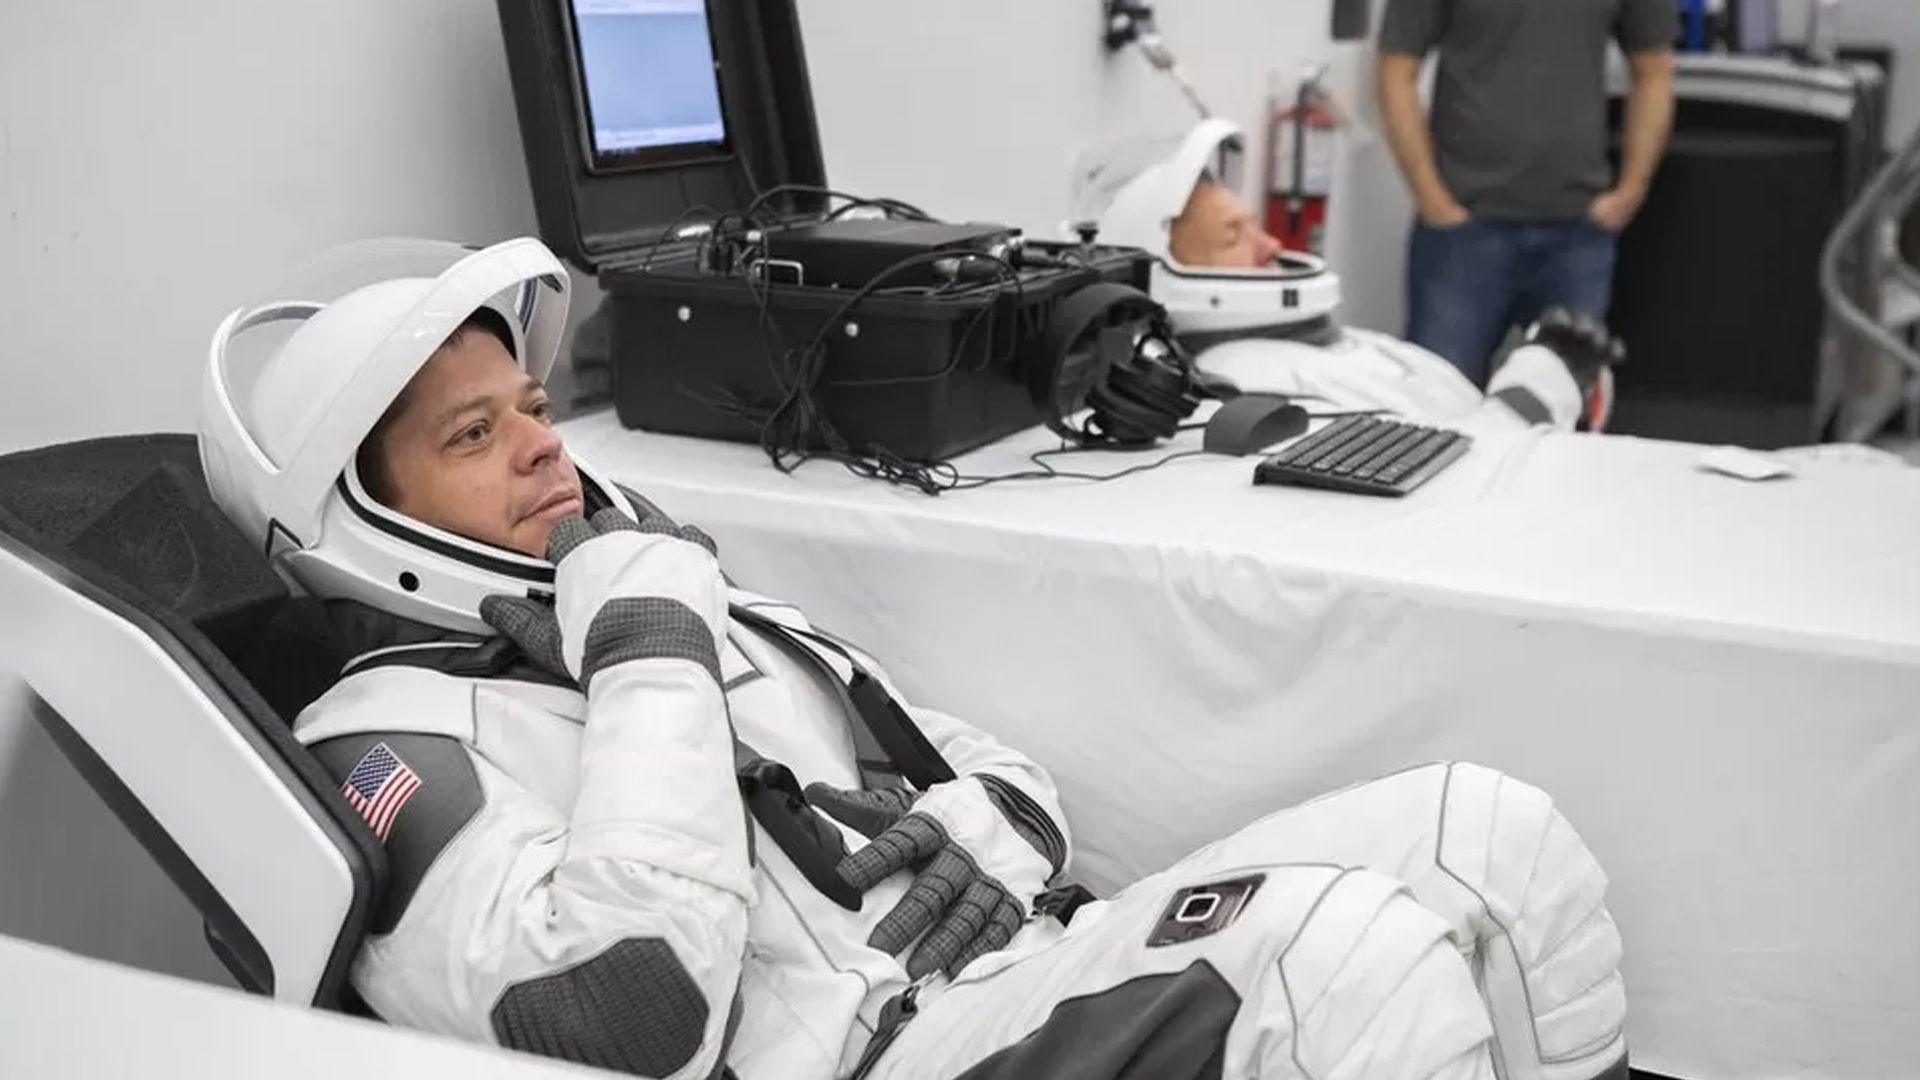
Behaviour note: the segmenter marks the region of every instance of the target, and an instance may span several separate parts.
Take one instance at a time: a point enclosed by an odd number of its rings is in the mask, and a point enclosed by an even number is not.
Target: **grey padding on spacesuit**
[[[671,536],[697,544],[707,550],[709,554],[717,555],[717,544],[710,535],[696,526],[681,526],[658,512],[652,515],[642,517],[637,524],[637,530],[644,533]]]
[[[815,782],[805,789],[810,803],[832,815],[836,819],[871,839],[880,835],[909,812],[919,793],[907,788],[888,788],[866,791],[846,790]]]
[[[1627,358],[1625,343],[1614,335],[1603,320],[1592,315],[1557,306],[1545,311],[1526,332],[1525,341],[1545,345],[1561,359],[1583,394],[1591,390],[1599,378],[1602,370],[1624,364]]]
[[[517,646],[536,666],[571,684],[575,682],[566,664],[559,625],[552,605],[533,599],[503,595],[489,595],[481,601],[479,613],[483,621]]]
[[[419,778],[421,785],[398,813],[385,843],[388,871],[387,885],[369,932],[375,935],[388,933],[398,924],[420,883],[439,856],[481,808],[485,798],[468,752],[457,740],[443,736],[375,733],[344,736],[315,743],[310,748],[332,778],[343,783],[369,751],[383,742]]]
[[[717,644],[705,620],[684,603],[664,597],[613,597],[602,605],[587,627],[577,682],[584,692],[596,672],[630,660],[681,658],[699,663],[722,683]],[[481,600],[481,619],[509,638],[538,664],[555,673],[568,673],[564,640],[557,612],[550,604],[529,597],[494,595]],[[548,541],[548,559],[557,566],[582,545],[601,536],[622,531],[668,536],[695,544],[712,556],[717,549],[712,539],[696,527],[678,525],[658,514],[639,524],[614,507],[597,511],[590,520],[581,517],[567,518],[554,527]]]
[[[1043,1076],[1055,1080],[1216,1080],[1223,1075],[1226,1038],[1242,999],[1209,962],[1200,959],[1181,971],[1134,978],[1102,991],[1062,1001],[1039,1027],[1018,1042],[996,1052],[959,1075],[955,1080],[1018,1080]]]
[[[505,992],[491,1011],[492,1027],[502,1046],[642,1076],[665,1076],[684,1066],[700,1048],[708,1014],[707,1001],[666,942],[652,938],[621,940],[593,958],[563,971],[514,985]]]
[[[1505,404],[1524,420],[1531,424],[1551,423],[1553,418],[1550,410],[1532,390],[1522,386],[1508,386],[1488,396]]]
[[[628,661],[665,658],[685,659],[701,664],[714,678],[716,685],[722,683],[719,660],[713,634],[699,614],[678,600],[656,597],[621,597],[609,599],[593,618],[584,643],[580,683],[583,688],[590,687],[596,672]]]

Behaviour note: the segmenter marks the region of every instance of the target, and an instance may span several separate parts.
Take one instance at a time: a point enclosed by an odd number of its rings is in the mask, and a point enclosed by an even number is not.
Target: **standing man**
[[[1380,39],[1379,96],[1389,138],[1418,210],[1408,260],[1409,339],[1441,355],[1484,388],[1492,355],[1511,325],[1530,323],[1551,305],[1602,318],[1609,305],[1617,237],[1639,210],[1664,149],[1672,123],[1672,45],[1678,22],[1673,0],[1388,0]],[[1626,51],[1632,74],[1622,168],[1613,175],[1606,146],[1606,46],[1611,37]],[[1440,52],[1430,128],[1418,97],[1418,72],[1427,52]]]

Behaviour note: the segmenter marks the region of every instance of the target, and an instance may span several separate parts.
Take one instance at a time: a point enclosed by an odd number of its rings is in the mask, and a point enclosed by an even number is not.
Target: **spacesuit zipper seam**
[[[1040,852],[1049,862],[1052,874],[1058,874],[1064,869],[1068,854],[1065,838],[1052,818],[1033,797],[1006,778],[990,773],[980,773],[977,777],[1010,824],[1019,824],[1014,818],[1024,819],[1024,823],[1039,832],[1052,850]]]

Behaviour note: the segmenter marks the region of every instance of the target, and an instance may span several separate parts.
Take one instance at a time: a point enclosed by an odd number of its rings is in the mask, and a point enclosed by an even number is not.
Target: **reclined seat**
[[[191,435],[152,435],[98,439],[0,456],[0,664],[25,680],[36,720],[201,913],[212,950],[243,988],[280,999],[358,1011],[346,975],[383,889],[385,852],[321,767],[291,736],[289,720],[331,682],[338,669],[326,646],[321,604],[294,595],[209,498]]]
[[[287,722],[331,684],[345,659],[329,642],[324,602],[295,596],[213,502],[203,480],[195,440],[183,434],[98,439],[0,457],[0,664],[20,674],[32,692],[34,716],[201,914],[213,952],[243,988],[286,1001],[365,1013],[348,984],[349,967],[372,924],[387,885],[386,853],[317,760],[295,741]],[[1571,1072],[1563,1060],[1546,1062],[1555,1076]],[[1530,998],[1517,1024],[1534,1024]],[[1605,1074],[1625,1075],[1624,1055]]]

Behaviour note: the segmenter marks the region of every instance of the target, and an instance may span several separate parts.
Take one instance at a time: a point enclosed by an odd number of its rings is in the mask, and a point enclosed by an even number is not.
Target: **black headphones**
[[[1145,446],[1173,436],[1203,398],[1188,356],[1175,340],[1165,309],[1139,289],[1104,281],[1084,288],[1061,300],[1047,320],[1041,352],[1028,369],[1029,390],[1049,429],[1079,445]],[[1077,427],[1069,418],[1086,407],[1092,415]]]

